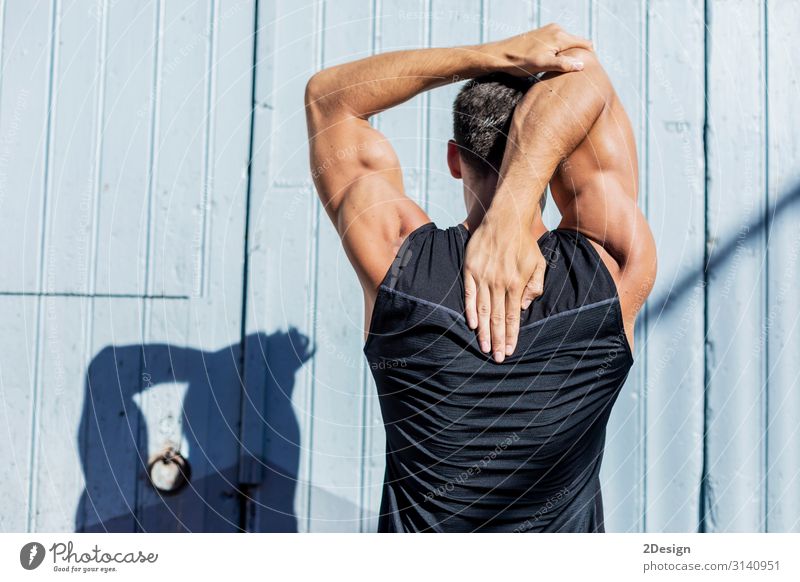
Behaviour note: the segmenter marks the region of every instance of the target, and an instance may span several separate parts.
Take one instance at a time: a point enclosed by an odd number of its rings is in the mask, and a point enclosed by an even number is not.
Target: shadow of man
[[[299,460],[300,441],[299,426],[291,404],[296,372],[312,357],[308,338],[292,327],[288,332],[250,334],[244,342],[211,352],[165,344],[107,346],[93,358],[86,371],[83,409],[77,437],[85,485],[75,516],[75,532],[194,531],[216,532],[242,531],[247,491],[238,485],[239,459],[249,453],[240,439],[239,428],[243,406],[258,407],[260,403],[243,401],[243,346],[248,364],[266,375],[255,381],[264,386],[263,410],[253,412],[263,425],[269,460],[255,459],[264,464],[265,486],[273,485],[261,498],[275,517],[279,531],[297,531],[293,505]],[[162,495],[150,484],[147,469],[150,457],[161,450],[167,441],[179,446],[191,469],[191,480],[174,495]],[[181,406],[173,406],[176,387],[185,387]],[[137,402],[146,394],[155,399],[146,405],[147,419]],[[248,378],[256,377],[249,368]],[[180,418],[171,415],[174,408]]]

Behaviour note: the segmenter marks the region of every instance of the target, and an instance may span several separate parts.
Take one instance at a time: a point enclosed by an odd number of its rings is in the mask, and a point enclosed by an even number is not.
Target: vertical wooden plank
[[[528,31],[537,27],[538,17],[537,11],[538,5],[536,0],[525,0],[521,1],[509,0],[500,0],[496,2],[486,2],[484,9],[486,14],[485,37],[486,41],[495,41]]]
[[[184,413],[185,408],[196,409],[189,399],[200,397],[198,384],[202,378],[202,361],[198,353],[186,347],[189,342],[190,315],[188,302],[163,299],[145,300],[144,316],[145,326],[139,392],[132,398],[141,411],[143,421],[139,429],[138,448],[140,459],[137,469],[141,477],[138,482],[136,515],[139,532],[183,532],[202,531],[202,506],[198,502],[198,474],[194,464],[203,465],[199,460],[203,452],[196,449],[194,439],[189,439],[191,423],[197,418],[188,418]],[[146,467],[149,459],[169,446],[173,447],[189,460],[193,473],[190,485],[175,496],[162,497],[147,480]]]
[[[446,160],[447,141],[452,137],[452,104],[462,84],[452,84],[435,90],[429,94],[428,116],[427,155],[426,201],[428,213],[433,221],[443,227],[455,224],[463,220],[466,214],[464,206],[462,183],[451,177]],[[430,13],[431,47],[447,47],[468,44],[478,44],[481,40],[481,0],[432,0]]]
[[[158,47],[157,29],[160,3],[156,0],[145,0],[137,3],[109,2],[105,8],[109,40],[104,58],[106,62],[105,94],[101,135],[97,224],[97,239],[95,253],[95,293],[144,295],[149,220],[148,213],[148,191],[151,149],[150,132],[153,127],[157,96],[155,92],[156,51]]]
[[[144,531],[239,531],[241,522],[238,481],[240,452],[239,425],[242,402],[242,288],[244,273],[242,264],[247,187],[246,180],[250,141],[254,7],[252,1],[224,5],[214,0],[201,24],[208,60],[200,77],[219,80],[207,86],[206,107],[185,122],[207,129],[203,139],[207,152],[203,169],[208,207],[224,209],[203,225],[207,265],[202,266],[208,273],[206,296],[190,299],[152,299],[147,302],[143,374],[148,374],[150,386],[143,386],[140,401],[147,424],[141,432],[140,449],[151,455],[170,443],[177,444],[191,464],[192,476],[189,485],[176,496],[162,499],[145,483],[139,493],[139,521]]]
[[[534,0],[497,0],[484,3],[482,24],[483,28],[483,39],[488,42],[499,40],[525,32],[535,27]]]
[[[245,282],[245,334],[243,368],[244,387],[241,424],[240,483],[250,486],[258,485],[264,479],[265,449],[265,431],[264,420],[267,373],[266,348],[259,329],[266,307],[266,289],[272,279],[265,271],[266,249],[262,239],[270,230],[265,213],[259,211],[263,204],[268,187],[274,103],[273,99],[275,35],[275,3],[268,6],[259,6],[254,29],[255,52],[253,93],[250,106],[252,118],[252,159],[249,170],[249,206],[247,210],[248,234],[246,253],[247,268]],[[254,498],[249,504],[252,515],[248,517],[247,530],[252,531],[256,527],[255,520],[261,515]]]
[[[703,399],[704,365],[703,351],[704,293],[703,259],[705,243],[704,166],[703,134],[704,114],[704,62],[696,56],[704,51],[704,4],[697,0],[686,0],[679,4],[658,0],[650,3],[648,56],[649,136],[646,144],[647,158],[643,183],[649,221],[656,237],[659,267],[656,284],[648,302],[645,326],[637,339],[642,348],[637,355],[646,367],[646,424],[640,428],[640,438],[646,439],[646,524],[646,531],[695,531],[697,527],[703,452]]]
[[[304,0],[300,2],[290,2],[279,0],[276,5],[277,29],[276,33],[279,43],[275,49],[276,79],[280,80],[275,87],[275,109],[283,107],[286,114],[276,126],[273,138],[278,147],[274,148],[272,156],[272,166],[275,180],[281,187],[288,187],[294,184],[311,184],[308,164],[304,100],[305,84],[320,64],[321,38],[316,30],[311,28],[323,18],[322,10],[323,0]]]
[[[76,505],[83,490],[84,483],[77,440],[72,438],[79,423],[82,410],[82,393],[88,329],[85,322],[89,321],[90,299],[83,297],[51,297],[40,298],[40,315],[38,365],[39,400],[37,420],[34,430],[37,434],[34,463],[34,495],[30,528],[34,531],[73,531]]]
[[[4,7],[5,13],[4,32],[2,42],[2,74],[0,78],[0,198],[3,210],[0,214],[0,244],[5,251],[4,268],[0,274],[0,289],[9,292],[35,292],[39,290],[39,270],[41,234],[40,230],[43,207],[50,90],[51,38],[53,32],[52,5],[46,2],[30,3],[9,2]]]
[[[243,393],[242,380],[243,318],[244,250],[252,95],[253,37],[255,11],[253,0],[243,0],[233,3],[214,0],[211,13],[209,67],[213,80],[210,85],[206,141],[207,156],[203,182],[206,190],[206,218],[203,251],[204,265],[199,265],[205,286],[204,298],[192,299],[190,335],[202,358],[202,377],[194,382],[199,394],[192,399],[194,410],[186,409],[186,414],[195,417],[190,433],[201,456],[198,471],[202,471],[202,531],[239,531],[242,524],[240,501],[239,470],[241,442],[239,438]]]
[[[271,117],[270,75],[261,75],[261,70],[272,71],[263,61],[270,63],[274,31],[263,24],[272,11],[266,9],[256,14],[256,2],[249,0],[224,7],[218,17],[219,48],[216,52],[217,90],[214,105],[216,133],[215,142],[221,145],[214,158],[214,197],[212,208],[221,204],[244,211],[244,216],[231,212],[214,220],[212,226],[224,225],[223,230],[246,227],[249,182],[256,182],[263,174],[268,163],[268,149],[255,151],[252,166],[249,161],[252,128],[261,129],[264,117]],[[241,338],[242,366],[237,383],[241,387],[238,465],[237,483],[248,487],[260,482],[263,459],[263,409],[264,369],[260,367],[251,375],[252,366],[248,362],[251,352],[251,340],[255,340],[254,348],[258,347],[255,335]],[[240,277],[243,293],[248,293],[247,285],[250,272],[234,258],[242,250],[237,241],[226,238],[226,248],[221,256],[225,277],[210,277],[212,294],[232,298],[237,294]],[[254,90],[253,77],[257,70],[260,83]],[[249,331],[247,324],[242,323],[242,333]],[[249,260],[249,248],[245,248],[245,261]],[[240,302],[232,301],[231,310]],[[256,264],[254,271],[259,272],[260,265]],[[247,317],[242,305],[242,318]],[[257,39],[260,46],[253,49]]]
[[[380,114],[374,123],[388,138],[398,155],[403,172],[405,192],[419,203],[423,202],[422,184],[425,170],[424,165],[424,134],[427,117],[425,107],[426,99],[424,93],[401,105]],[[378,52],[424,48],[428,42],[426,32],[428,15],[425,0],[382,0],[379,4],[380,13],[376,17],[376,48]]]
[[[315,195],[309,175],[304,107],[304,85],[316,69],[319,37],[315,32],[318,5],[314,0],[286,1],[259,4],[259,45],[250,190],[245,358],[245,420],[249,423],[247,447],[253,457],[243,475],[248,483],[260,483],[252,492],[254,516],[249,528],[256,531],[308,531],[311,412],[313,377],[308,361],[315,346],[311,305],[315,276],[310,263],[315,247]]]
[[[210,45],[209,22],[210,0],[197,1],[164,2],[163,53],[160,64],[161,84],[159,92],[160,122],[154,146],[156,151],[154,171],[156,175],[151,212],[150,293],[154,295],[197,295],[201,293],[207,198],[207,185],[205,181],[208,113],[208,88],[214,76],[208,66]]]
[[[138,449],[138,434],[144,423],[139,406],[135,402],[144,383],[141,372],[142,354],[141,340],[142,300],[125,298],[100,298],[92,300],[92,307],[86,369],[82,380],[83,392],[81,417],[77,432],[77,441],[85,487],[75,511],[75,531],[102,532],[136,532],[136,501],[137,485],[144,476],[145,453]]]
[[[709,112],[708,154],[709,166],[708,207],[709,262],[708,266],[707,341],[706,468],[703,530],[708,531],[762,531],[764,526],[765,498],[765,358],[761,352],[752,348],[762,329],[765,294],[764,188],[765,184],[764,151],[764,24],[761,2],[754,0],[710,1],[709,16],[708,108]],[[734,57],[729,48],[732,38],[741,49]]]
[[[5,493],[0,498],[0,529],[4,532],[22,532],[27,530],[26,510],[29,506],[29,499],[31,451],[33,395],[33,386],[35,374],[35,344],[37,336],[37,299],[32,297],[7,296],[0,298],[0,309],[4,315],[5,328],[0,337],[0,417],[6,429],[4,438],[0,439],[0,457],[7,467],[0,477],[0,489]]]
[[[568,32],[588,38],[592,36],[592,0],[540,0],[539,25],[543,26],[550,23],[557,23]]]
[[[362,384],[363,302],[360,286],[341,245],[340,239],[333,226],[320,208],[319,218],[315,327],[318,346],[315,358],[314,421],[311,445],[311,474],[313,493],[310,500],[311,528],[315,531],[358,531],[360,524],[362,426],[364,401]],[[323,39],[324,67],[367,56],[371,52],[373,15],[364,9],[364,2],[354,1],[325,4]]]
[[[796,106],[800,83],[795,36],[796,23],[800,21],[800,3],[769,2],[767,8],[768,52],[767,102],[768,108],[768,140],[767,144],[769,209],[768,305],[763,331],[757,340],[757,348],[768,354],[767,485],[766,531],[779,532],[800,532],[800,438],[796,413],[800,410],[797,355],[800,351],[800,297],[796,291],[800,283],[798,256],[800,252],[800,177],[797,161],[800,157],[800,118]]]
[[[58,25],[59,56],[53,73],[58,104],[52,119],[51,169],[51,186],[47,202],[43,261],[45,272],[43,285],[47,292],[87,293],[89,285],[89,268],[94,227],[98,126],[97,108],[101,106],[103,65],[99,57],[105,29],[105,19],[102,11],[87,10],[87,4],[74,0],[66,0],[61,3]]]

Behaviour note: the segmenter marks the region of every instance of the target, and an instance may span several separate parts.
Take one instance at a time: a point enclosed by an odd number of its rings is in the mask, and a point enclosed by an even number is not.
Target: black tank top
[[[419,227],[406,238],[379,289],[364,350],[377,387],[386,434],[386,463],[378,532],[430,531],[445,532],[604,532],[599,474],[609,414],[634,360],[625,335],[616,285],[591,242],[578,232],[560,228],[546,233],[537,241],[548,264],[542,295],[523,313],[518,344],[514,354],[499,365],[479,348],[475,332],[467,327],[464,315],[462,263],[469,232],[462,224],[442,230],[432,222]]]

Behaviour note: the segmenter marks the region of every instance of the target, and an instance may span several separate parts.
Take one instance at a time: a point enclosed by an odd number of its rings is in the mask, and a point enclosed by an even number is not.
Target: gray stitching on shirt
[[[554,319],[574,314],[579,312],[619,301],[619,298],[615,296],[610,298],[564,311],[554,314],[532,323],[520,327],[520,330],[528,329],[545,323]],[[383,285],[380,288],[389,293],[392,293],[412,301],[438,309],[440,309],[450,314],[459,319],[464,319],[464,315],[446,306],[405,293]]]
[[[532,323],[520,327],[520,330],[531,328],[551,320],[576,313],[593,308],[618,301],[618,297],[612,297],[610,298],[593,303],[581,306],[554,314]]]
[[[386,291],[416,302],[435,308],[440,309],[453,315],[457,318],[463,318],[463,314],[443,305],[417,297],[408,294],[386,286],[382,284],[381,289]]]

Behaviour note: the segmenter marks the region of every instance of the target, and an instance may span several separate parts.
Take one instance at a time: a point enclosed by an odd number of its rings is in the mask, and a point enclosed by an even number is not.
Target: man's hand
[[[479,343],[481,350],[488,353],[491,349],[495,361],[499,363],[512,354],[516,346],[519,330],[521,310],[527,308],[535,298],[542,294],[546,263],[539,248],[530,222],[518,214],[498,213],[492,214],[490,209],[480,226],[471,237],[466,248],[464,267],[465,299],[467,324],[472,329],[477,329]]]
[[[592,50],[592,44],[590,40],[569,34],[556,24],[549,24],[544,27],[526,32],[507,39],[482,45],[499,60],[498,69],[515,76],[524,77],[543,72],[566,72],[583,70],[584,63],[578,58],[559,54],[560,52],[573,48]]]

